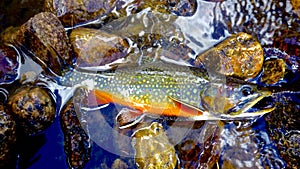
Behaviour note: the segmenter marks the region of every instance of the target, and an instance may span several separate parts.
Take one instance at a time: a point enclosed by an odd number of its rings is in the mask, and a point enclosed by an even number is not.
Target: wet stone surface
[[[129,45],[127,41],[121,37],[113,34],[109,34],[105,31],[85,28],[79,28],[73,30],[70,36],[71,43],[73,47],[74,52],[77,56],[76,64],[80,67],[98,66],[102,66],[113,62],[118,59],[123,58],[127,55],[127,51],[129,47]]]
[[[109,23],[104,26],[102,29],[112,34],[117,34],[123,37],[127,37],[134,43],[133,45],[137,47],[136,51],[129,53],[126,59],[129,62],[133,62],[143,64],[152,62],[159,59],[172,60],[172,61],[189,63],[190,57],[196,54],[189,46],[184,43],[185,39],[183,34],[180,30],[174,23],[177,17],[170,14],[143,12],[142,16],[136,15],[131,15],[127,17],[120,18]]]
[[[45,69],[55,73],[59,75],[64,71],[63,69],[66,64],[72,65],[71,46],[68,38],[64,28],[61,23],[54,14],[47,12],[37,14],[20,27],[20,31],[17,32],[17,37],[15,40],[15,45],[22,47],[23,50]]]
[[[178,151],[178,155],[180,162],[180,168],[188,168],[192,169],[201,168],[201,169],[208,168],[215,168],[218,162],[220,155],[221,151],[220,146],[220,132],[222,131],[222,127],[218,126],[217,122],[212,122],[214,121],[208,122],[199,121],[195,122],[192,128],[183,139],[180,143],[176,145],[176,150]]]
[[[251,34],[255,37],[257,37],[263,46],[266,45],[270,45],[277,41],[276,38],[284,38],[287,34],[282,32],[289,31],[293,31],[297,32],[297,30],[292,30],[288,29],[294,24],[297,24],[298,20],[295,16],[290,10],[288,1],[281,1],[281,2],[270,0],[259,0],[255,2],[249,1],[243,1],[234,0],[230,1],[225,1],[219,4],[219,7],[221,10],[223,21],[227,26],[230,33],[234,33],[243,32]],[[246,12],[250,10],[252,12]]]
[[[258,159],[259,154],[259,150],[258,146],[255,141],[255,131],[251,129],[251,121],[238,121],[236,122],[229,122],[226,124],[222,134],[221,133],[222,141],[221,145],[225,148],[223,148],[221,158],[221,168],[227,168],[225,169],[234,168],[243,168],[247,169],[254,168],[258,168],[263,167],[259,158]]]
[[[280,59],[271,59],[269,60],[264,62],[263,67],[263,73],[261,81],[266,84],[274,84],[278,82],[278,81],[283,79],[284,78],[286,66],[284,60]]]
[[[123,17],[136,14],[144,10],[150,10],[155,13],[167,14],[171,14],[177,16],[192,16],[195,14],[197,7],[197,1],[195,0],[158,0],[160,1],[154,0],[145,0],[141,1],[139,0],[135,0],[131,2],[128,2],[121,0],[117,3],[116,10],[118,12],[109,14],[107,18],[106,17],[106,22]]]
[[[300,1],[298,0],[292,0],[290,1],[293,8],[293,10],[298,16],[299,18],[300,16]]]
[[[264,69],[261,76],[259,80],[260,81],[264,83],[264,85],[275,86],[282,86],[284,90],[286,88],[292,91],[296,91],[299,89],[297,83],[298,83],[300,78],[299,74],[300,70],[300,57],[292,55],[290,55],[287,53],[277,48],[264,48],[264,51],[265,61],[263,66],[266,71]]]
[[[281,157],[285,162],[289,168],[296,168],[300,165],[299,160],[299,151],[300,139],[299,126],[298,124],[300,120],[299,117],[299,112],[300,108],[298,103],[294,102],[290,95],[285,96],[278,100],[278,102],[277,109],[272,113],[266,116],[265,118],[267,125],[267,131],[270,137],[275,143],[275,145],[278,149],[279,153]]]
[[[16,150],[16,142],[17,138],[16,129],[16,125],[15,121],[12,117],[12,116],[7,113],[4,107],[5,106],[0,105],[0,159],[1,163],[0,164],[0,168],[13,168],[15,165],[17,157]]]
[[[43,88],[31,86],[19,88],[9,98],[8,103],[8,107],[12,116],[16,119],[17,123],[25,134],[29,135],[33,135],[38,133],[44,130],[52,124],[55,118],[56,106],[53,99],[48,90]]]
[[[19,57],[16,52],[12,47],[1,45],[0,48],[0,84],[6,83],[10,83],[14,81],[18,76],[19,75],[18,68],[19,68],[18,57]]]
[[[176,166],[177,162],[175,151],[174,147],[169,141],[167,136],[164,131],[162,125],[154,121],[149,127],[142,128],[138,130],[133,134],[132,139],[132,145],[135,149],[136,153],[135,154],[135,160],[138,167],[142,169],[151,168],[161,168],[172,169]]]
[[[91,152],[90,138],[88,134],[87,134],[85,130],[86,130],[85,126],[79,121],[80,115],[78,111],[76,111],[76,109],[73,102],[72,98],[65,106],[60,114],[61,127],[64,134],[64,148],[68,159],[68,163],[71,168],[80,169],[85,167],[86,163],[90,160]],[[78,106],[77,109],[78,110]]]
[[[208,71],[212,72],[217,72],[226,75],[237,77],[243,79],[248,79],[254,77],[261,71],[264,59],[263,50],[259,42],[254,38],[250,35],[245,33],[239,33],[231,36],[226,39],[218,44],[216,46],[197,56],[195,60],[195,66],[204,66]]]
[[[45,11],[51,12],[55,14],[60,20],[63,24],[63,25],[68,27],[78,25],[78,24],[97,19],[107,14],[112,11],[115,6],[117,1],[115,0],[67,0],[63,1],[57,0],[45,0]]]

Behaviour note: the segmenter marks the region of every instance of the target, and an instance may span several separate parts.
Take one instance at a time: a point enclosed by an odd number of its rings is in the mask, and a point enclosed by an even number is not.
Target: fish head
[[[256,104],[264,98],[271,96],[272,92],[264,88],[260,88],[254,84],[237,83],[231,82],[226,84],[220,83],[210,83],[206,88],[200,95],[201,101],[201,106],[207,110],[216,114],[234,115],[238,115],[243,114],[250,111]],[[250,113],[246,113],[250,116],[256,113],[260,113],[262,114],[267,113],[273,110],[273,105],[269,105],[265,107],[254,108],[256,109]]]

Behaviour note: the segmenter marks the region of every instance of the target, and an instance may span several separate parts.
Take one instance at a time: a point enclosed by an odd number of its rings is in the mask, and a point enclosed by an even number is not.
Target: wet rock
[[[235,121],[226,123],[220,139],[222,140],[221,145],[223,149],[222,150],[221,159],[222,163],[220,168],[227,168],[225,169],[234,168],[243,168],[247,169],[254,168],[263,168],[259,156],[260,156],[259,145],[257,145],[255,136],[255,132],[252,128],[253,122],[246,120],[242,121]]]
[[[129,47],[129,45],[127,41],[121,37],[116,35],[107,33],[101,30],[98,30],[86,28],[79,28],[72,31],[70,38],[74,51],[77,56],[77,64],[79,67],[96,66],[102,66],[112,62],[118,59],[123,58],[127,55],[127,51]]]
[[[261,81],[266,84],[274,84],[278,82],[278,81],[283,79],[284,78],[286,66],[284,60],[282,59],[271,59],[266,61],[265,61],[263,65],[263,72],[262,76]]]
[[[200,66],[204,65],[210,72],[217,72],[226,75],[237,77],[243,79],[249,79],[254,77],[261,71],[264,59],[263,50],[259,42],[250,35],[245,33],[239,33],[231,36],[226,39],[212,48],[201,54],[197,56],[195,62],[195,66]]]
[[[43,131],[52,124],[55,118],[56,106],[54,101],[48,90],[40,87],[32,86],[29,86],[20,88],[12,94],[9,98],[8,103],[8,107],[11,113],[16,120],[18,125],[22,129],[25,134],[29,135],[33,135]]]
[[[266,58],[266,60],[274,58],[279,59],[283,59],[287,66],[286,70],[287,69],[288,69],[294,73],[300,73],[300,58],[296,56],[293,56],[277,48],[264,48],[264,54]]]
[[[183,62],[188,63],[190,60],[190,55],[196,54],[194,52],[194,51],[185,44],[177,39],[174,39],[170,40],[162,35],[158,34],[145,34],[141,36],[138,35],[129,37],[132,41],[136,42],[137,46],[140,50],[141,53],[131,53],[127,56],[125,60],[128,61],[135,62],[141,64],[145,64],[150,63],[159,59],[164,60],[170,61],[170,60],[179,62]],[[127,65],[130,63],[126,63]]]
[[[274,84],[269,84],[275,86],[279,86],[283,87],[280,89],[285,90],[298,91],[298,86],[300,69],[300,58],[297,56],[290,55],[285,52],[284,52],[277,48],[264,48],[264,52],[265,58],[264,68],[265,69],[266,66],[267,70],[269,70],[265,76],[264,73],[265,75],[265,70],[264,70],[263,71],[260,81],[263,81],[263,78],[267,81],[271,82],[274,81]],[[272,76],[273,80],[272,80],[270,76]],[[265,84],[269,85],[267,82]]]
[[[47,12],[37,14],[20,27],[20,31],[18,31],[17,41],[16,43],[22,47],[23,51],[33,57],[35,61],[43,66],[43,68],[51,71],[55,73],[60,75],[65,64],[72,64],[71,50],[71,46],[69,40],[62,24],[54,14]]]
[[[162,125],[156,122],[154,122],[148,127],[142,128],[136,131],[132,136],[132,145],[135,149],[136,153],[135,154],[135,160],[138,167],[139,168],[159,168],[174,169],[177,163],[176,157],[175,150],[173,146],[169,141],[167,136],[164,131]]]
[[[300,165],[299,158],[299,145],[300,141],[299,124],[300,119],[299,114],[300,107],[299,100],[294,100],[295,95],[291,94],[284,95],[278,95],[277,107],[272,113],[268,114],[265,118],[267,124],[266,126],[269,136],[274,142],[282,159],[286,162],[286,168],[296,168]]]
[[[293,10],[298,16],[300,19],[300,1],[298,0],[291,0],[290,2],[293,8]]]
[[[61,21],[62,22],[64,26],[72,26],[92,20],[97,19],[109,13],[113,10],[116,5],[117,1],[115,0],[67,0],[63,1],[57,0],[45,0],[45,11],[54,13]]]
[[[292,26],[290,26],[294,28],[292,29],[288,29],[279,31],[276,33],[281,35],[274,36],[273,44],[266,47],[278,48],[277,49],[282,51],[285,51],[281,53],[286,53],[289,55],[299,57],[300,55],[300,33],[299,35],[300,29],[300,24],[298,25],[296,25],[296,23],[300,23],[300,21],[298,21]]]
[[[7,83],[11,83],[18,77],[19,73],[18,71],[19,69],[18,57],[17,53],[13,48],[8,46],[0,45],[0,84]]]
[[[299,32],[299,18],[293,12],[291,6],[288,1],[282,1],[280,2],[272,0],[243,1],[235,0],[230,1],[225,1],[218,4],[221,11],[222,22],[226,24],[229,32],[233,34],[240,32],[245,32],[251,34],[255,37],[257,37],[259,41],[263,46],[268,45],[274,44],[278,40],[283,42],[285,38],[290,33],[286,33],[286,31],[291,31],[295,33]],[[276,41],[275,38],[278,38]]]
[[[127,37],[133,42],[133,45],[136,45],[138,49],[133,53],[129,53],[128,60],[135,62],[144,63],[148,63],[160,59],[170,60],[179,62],[183,61],[188,62],[191,56],[195,55],[194,51],[185,44],[185,39],[183,34],[180,30],[174,23],[176,19],[176,16],[168,14],[156,13],[144,13],[140,15],[142,16],[133,15],[113,21],[105,25],[103,29],[108,32],[113,33]]]
[[[189,47],[184,43],[178,39],[172,39],[164,45],[162,45],[162,49],[160,53],[159,54],[160,58],[163,59],[165,58],[173,60],[178,62],[182,62],[183,61],[187,63],[190,59],[190,55],[195,55],[195,52]]]
[[[124,37],[128,37],[141,46],[152,46],[153,42],[159,40],[162,35],[166,39],[175,36],[173,37],[183,38],[183,35],[174,23],[176,21],[177,17],[173,15],[161,13],[149,12],[144,12],[139,15],[128,15],[130,16],[120,18],[109,23],[103,26],[103,30],[113,34],[115,33]]]
[[[187,62],[191,59],[189,55],[193,55],[194,51],[185,44],[178,39],[175,38],[171,39],[167,37],[169,36],[158,34],[145,34],[142,36],[135,36],[129,37],[135,42],[137,42],[137,46],[142,50],[144,55],[146,55],[147,59],[153,61],[157,59],[170,59],[174,61],[179,61],[177,62],[183,61]],[[148,50],[150,49],[154,49],[154,51],[152,50]]]
[[[169,13],[168,10],[168,0],[158,0],[160,1],[152,0],[144,0],[142,1],[138,0],[134,0],[134,1],[127,4],[126,5],[124,9],[123,7],[123,11],[117,11],[120,12],[122,14],[130,13],[131,14],[135,14],[139,12],[144,9],[149,8],[153,11],[163,13]],[[127,9],[130,9],[128,12]],[[126,16],[125,14],[124,16]]]
[[[113,163],[111,168],[114,169],[127,169],[128,167],[128,166],[125,162],[120,159],[116,159]]]
[[[60,114],[61,127],[64,134],[64,146],[65,152],[67,156],[69,167],[79,169],[84,167],[91,157],[91,153],[90,138],[88,134],[86,132],[86,126],[82,125],[85,124],[81,122],[80,123],[79,118],[81,118],[79,111],[78,113],[78,109],[79,108],[74,105],[73,99],[71,99],[64,107]],[[79,98],[75,98],[75,100],[77,99]],[[79,96],[74,96],[77,97]]]
[[[220,139],[220,133],[222,129],[214,122],[195,122],[193,127],[180,143],[176,145],[176,150],[178,151],[178,155],[180,162],[180,168],[188,168],[192,169],[201,168],[213,168],[218,161],[221,153],[220,142],[219,137]]]
[[[129,3],[123,0],[121,0],[117,6],[117,15],[113,13],[112,13],[110,17],[115,18],[124,17],[129,15],[127,14],[136,14],[145,9],[149,9],[153,12],[156,12],[165,14],[169,14],[171,13],[178,16],[191,16],[195,13],[197,8],[197,4],[196,0],[158,0],[160,1],[154,0],[142,0],[144,1],[137,0],[133,0],[135,1]]]
[[[16,125],[14,120],[11,115],[7,114],[5,111],[3,106],[1,104],[0,106],[0,168],[14,168],[16,165],[17,156],[15,148],[16,142]]]
[[[170,12],[171,12],[179,16],[192,16],[196,12],[197,6],[197,1],[195,0],[169,0],[168,3]]]
[[[13,27],[11,26],[7,28],[2,32],[1,31],[0,38],[0,42],[3,44],[12,44],[16,41],[17,41],[18,36],[18,32],[20,28],[21,27]]]
[[[293,166],[294,167],[299,166],[299,160],[297,163],[297,157],[299,157],[300,155],[300,131],[298,130],[290,130],[282,137],[279,140],[278,144],[281,148],[282,149],[281,153],[288,164],[289,166]]]

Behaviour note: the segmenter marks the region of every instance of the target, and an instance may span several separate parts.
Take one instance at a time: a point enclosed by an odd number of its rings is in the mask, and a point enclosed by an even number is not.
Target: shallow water
[[[275,98],[276,102],[281,102],[276,110],[270,114],[255,120],[216,122],[199,122],[184,124],[177,122],[170,124],[165,120],[158,119],[164,126],[170,141],[176,148],[180,163],[178,168],[217,168],[217,164],[222,168],[296,168],[300,166],[299,157],[300,130],[299,125],[299,108],[300,100],[299,93],[286,93]],[[277,47],[291,56],[290,65],[296,76],[291,78],[291,83],[299,83],[299,69],[298,64],[300,55],[299,51],[300,45],[300,17],[295,13],[289,1],[285,2],[267,0],[249,1],[232,0],[223,2],[212,2],[198,0],[197,12],[191,17],[172,17],[165,19],[161,16],[151,15],[132,16],[131,22],[123,18],[104,25],[101,29],[127,37],[141,33],[155,33],[167,36],[171,33],[185,44],[194,51],[189,56],[192,60],[199,54],[214,46],[232,34],[240,32],[246,32],[258,38],[263,48]],[[92,140],[92,148],[91,159],[84,168],[110,168],[116,158],[121,158],[131,168],[136,167],[133,160],[134,151],[131,146],[130,139],[131,131],[126,131],[121,136],[114,127],[113,120],[119,108],[111,104],[100,111],[90,112],[86,119],[89,126],[88,130]],[[25,140],[20,154],[19,167],[32,169],[41,168],[68,168],[66,157],[63,147],[63,137],[58,118],[43,134]],[[45,78],[49,88],[57,95],[57,105],[63,105],[70,96],[71,89],[66,89]],[[39,69],[31,66],[31,59],[27,59],[21,71],[25,71]],[[2,26],[0,31],[5,27],[17,25],[6,21]],[[0,17],[8,17],[9,12],[4,12]],[[264,57],[279,57],[268,55]],[[6,4],[1,4],[2,9]],[[121,25],[120,29],[115,25]],[[163,20],[165,25],[161,25]]]

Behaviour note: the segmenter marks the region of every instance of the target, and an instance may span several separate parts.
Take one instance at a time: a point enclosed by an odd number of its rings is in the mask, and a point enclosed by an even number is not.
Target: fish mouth
[[[270,91],[261,91],[261,92],[254,94],[250,96],[246,99],[241,102],[232,108],[228,110],[225,114],[222,114],[221,117],[227,119],[238,118],[242,118],[253,117],[263,115],[272,111],[275,109],[275,106],[272,104],[270,99],[271,99],[272,92]]]

